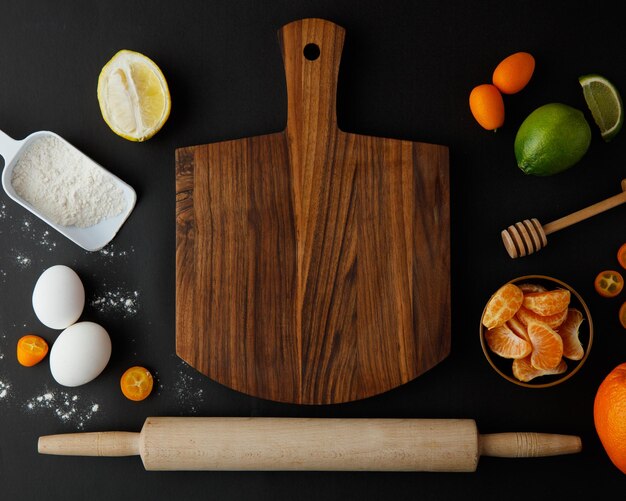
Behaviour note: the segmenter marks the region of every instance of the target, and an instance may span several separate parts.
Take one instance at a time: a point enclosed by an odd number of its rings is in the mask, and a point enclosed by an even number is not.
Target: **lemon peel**
[[[98,80],[97,95],[103,119],[113,132],[128,140],[137,142],[144,141],[152,137],[163,127],[169,116],[171,108],[171,99],[166,79],[156,63],[141,53],[124,49],[116,53],[102,68]]]

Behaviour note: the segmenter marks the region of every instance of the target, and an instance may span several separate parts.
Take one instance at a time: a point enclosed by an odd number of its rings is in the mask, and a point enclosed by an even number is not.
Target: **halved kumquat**
[[[134,366],[125,371],[120,380],[120,384],[122,392],[126,398],[135,401],[141,401],[148,397],[152,390],[153,386],[153,378],[151,374],[146,368],[139,366]]]
[[[36,335],[30,334],[24,336],[18,340],[17,347],[17,357],[18,361],[22,366],[31,367],[37,364],[43,360],[48,352],[48,345],[44,339]]]
[[[619,272],[612,270],[605,270],[597,275],[594,281],[594,289],[603,297],[611,298],[617,296],[622,291],[624,284],[624,280],[622,276]]]

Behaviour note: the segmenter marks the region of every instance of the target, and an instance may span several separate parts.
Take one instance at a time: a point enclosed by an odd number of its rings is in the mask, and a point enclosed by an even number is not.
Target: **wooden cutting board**
[[[207,376],[235,390],[266,399],[292,403],[325,404],[352,401],[384,392],[415,378],[445,358],[450,350],[449,154],[446,146],[358,135],[339,130],[336,121],[336,86],[345,30],[326,20],[306,19],[286,24],[279,32],[287,81],[288,117],[284,132],[177,149],[176,154],[176,354]]]

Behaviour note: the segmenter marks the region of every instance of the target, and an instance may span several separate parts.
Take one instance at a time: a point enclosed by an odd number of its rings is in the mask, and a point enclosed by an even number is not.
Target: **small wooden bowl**
[[[585,350],[582,360],[576,361],[566,359],[568,369],[564,374],[540,376],[528,382],[523,382],[515,378],[512,371],[512,359],[506,359],[492,352],[487,343],[484,336],[486,329],[482,323],[486,307],[483,311],[480,321],[480,341],[484,355],[491,366],[497,373],[505,379],[517,385],[530,388],[544,388],[554,386],[567,380],[580,370],[589,355],[593,338],[593,325],[590,311],[581,296],[569,285],[557,279],[541,275],[526,275],[507,282],[515,284],[530,283],[542,285],[548,289],[563,288],[569,290],[571,294],[569,307],[578,309],[583,315],[583,320],[579,332],[579,338]]]

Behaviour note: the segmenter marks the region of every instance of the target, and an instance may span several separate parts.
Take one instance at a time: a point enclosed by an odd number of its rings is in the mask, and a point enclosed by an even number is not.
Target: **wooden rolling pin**
[[[581,439],[575,436],[535,433],[504,433],[480,435],[473,419],[353,419],[285,418],[149,417],[140,432],[95,432],[44,436],[39,438],[38,451],[43,454],[94,456],[140,456],[146,470],[250,470],[427,471],[467,472],[476,470],[480,456],[515,457],[537,457],[575,453],[581,451]]]

